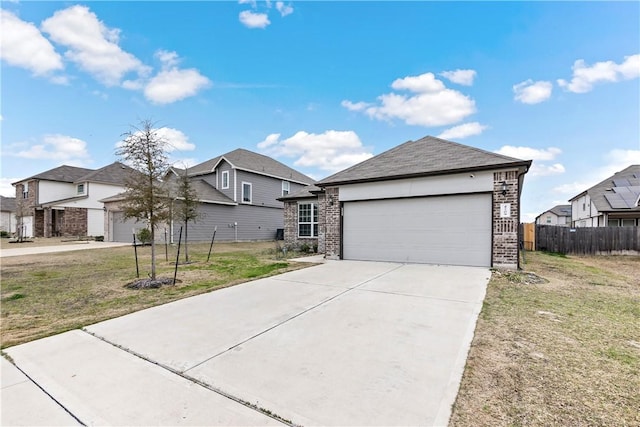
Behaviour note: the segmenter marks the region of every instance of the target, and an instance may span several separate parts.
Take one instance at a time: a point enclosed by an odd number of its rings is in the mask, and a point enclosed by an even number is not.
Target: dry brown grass
[[[123,286],[135,280],[135,263],[132,247],[89,250],[3,258],[1,268],[0,337],[3,348],[119,316],[146,308],[262,277],[304,267],[310,265],[278,259],[273,242],[253,242],[249,243],[216,243],[210,262],[206,262],[209,244],[189,244],[189,254],[193,263],[179,266],[177,278],[179,282],[176,286],[164,286],[158,289],[131,290]],[[158,277],[173,277],[173,263],[175,259],[175,248],[170,247],[169,262],[165,260],[164,247],[158,247]],[[147,277],[150,261],[150,247],[138,247],[140,258],[140,277]]]
[[[477,326],[460,390],[450,422],[450,426],[605,426],[639,426],[640,419],[640,256],[564,257],[541,253],[528,253],[525,270],[547,279],[546,283],[524,283],[526,275],[515,273],[493,275]]]

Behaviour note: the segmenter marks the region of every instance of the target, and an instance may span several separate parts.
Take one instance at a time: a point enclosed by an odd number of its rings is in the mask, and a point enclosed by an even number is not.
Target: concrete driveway
[[[491,272],[483,268],[350,261],[331,261],[324,264],[189,298],[5,350],[19,369],[31,379],[22,386],[37,384],[43,402],[54,400],[63,420],[65,416],[87,425],[271,425],[283,423],[302,425],[447,425]],[[37,399],[16,399],[11,387],[5,387],[5,372],[3,368],[2,425],[38,422],[26,416],[38,412],[41,402]]]

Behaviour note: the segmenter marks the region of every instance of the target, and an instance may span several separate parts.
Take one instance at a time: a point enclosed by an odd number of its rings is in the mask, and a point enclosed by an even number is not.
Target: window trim
[[[224,189],[228,189],[229,187],[229,171],[227,170],[221,172],[221,188]],[[225,183],[225,175],[226,177],[226,186]]]
[[[282,183],[282,195],[283,197],[289,195],[290,193],[290,182],[285,180],[283,180]]]
[[[84,195],[85,193],[85,184],[83,183],[76,185],[76,194],[79,195]]]
[[[297,206],[297,234],[299,238],[317,239],[319,232],[319,217],[318,204],[315,202],[300,202]],[[300,222],[300,210],[302,206],[311,205],[311,222]],[[300,225],[310,225],[310,235],[300,235]]]
[[[243,181],[241,187],[241,200],[243,204],[252,204],[252,183]],[[245,185],[247,185],[249,189],[249,194],[248,201],[245,201]]]

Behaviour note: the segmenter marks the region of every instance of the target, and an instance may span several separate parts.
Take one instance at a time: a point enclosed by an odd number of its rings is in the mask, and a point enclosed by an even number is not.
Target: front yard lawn
[[[110,249],[101,249],[3,258],[1,269],[2,280],[0,289],[1,303],[0,327],[2,348],[11,346],[119,316],[146,308],[262,277],[304,267],[310,265],[276,258],[275,242],[256,242],[252,243],[216,243],[210,261],[206,262],[209,244],[189,244],[190,264],[179,265],[176,285],[163,286],[158,289],[128,289],[123,286],[135,280],[135,263],[132,246]],[[173,264],[175,260],[175,248],[169,248],[169,261],[165,260],[164,245],[157,247],[158,277],[173,278]],[[150,266],[150,246],[138,247],[140,271],[141,278],[147,277]]]
[[[640,256],[567,257],[539,252],[526,252],[525,273],[494,273],[488,287],[486,299],[479,318],[461,386],[450,422],[450,426],[640,426]],[[536,276],[524,274],[532,271]]]

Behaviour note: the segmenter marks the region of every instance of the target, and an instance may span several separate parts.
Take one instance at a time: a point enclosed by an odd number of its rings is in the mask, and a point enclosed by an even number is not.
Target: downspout
[[[523,171],[518,173],[517,178],[518,176],[518,214],[517,237],[517,269],[521,270],[522,268],[520,260],[520,253],[521,249],[520,244],[522,242],[521,221],[521,213],[522,209],[521,200],[521,196],[524,179],[524,175],[529,171],[529,165]]]

